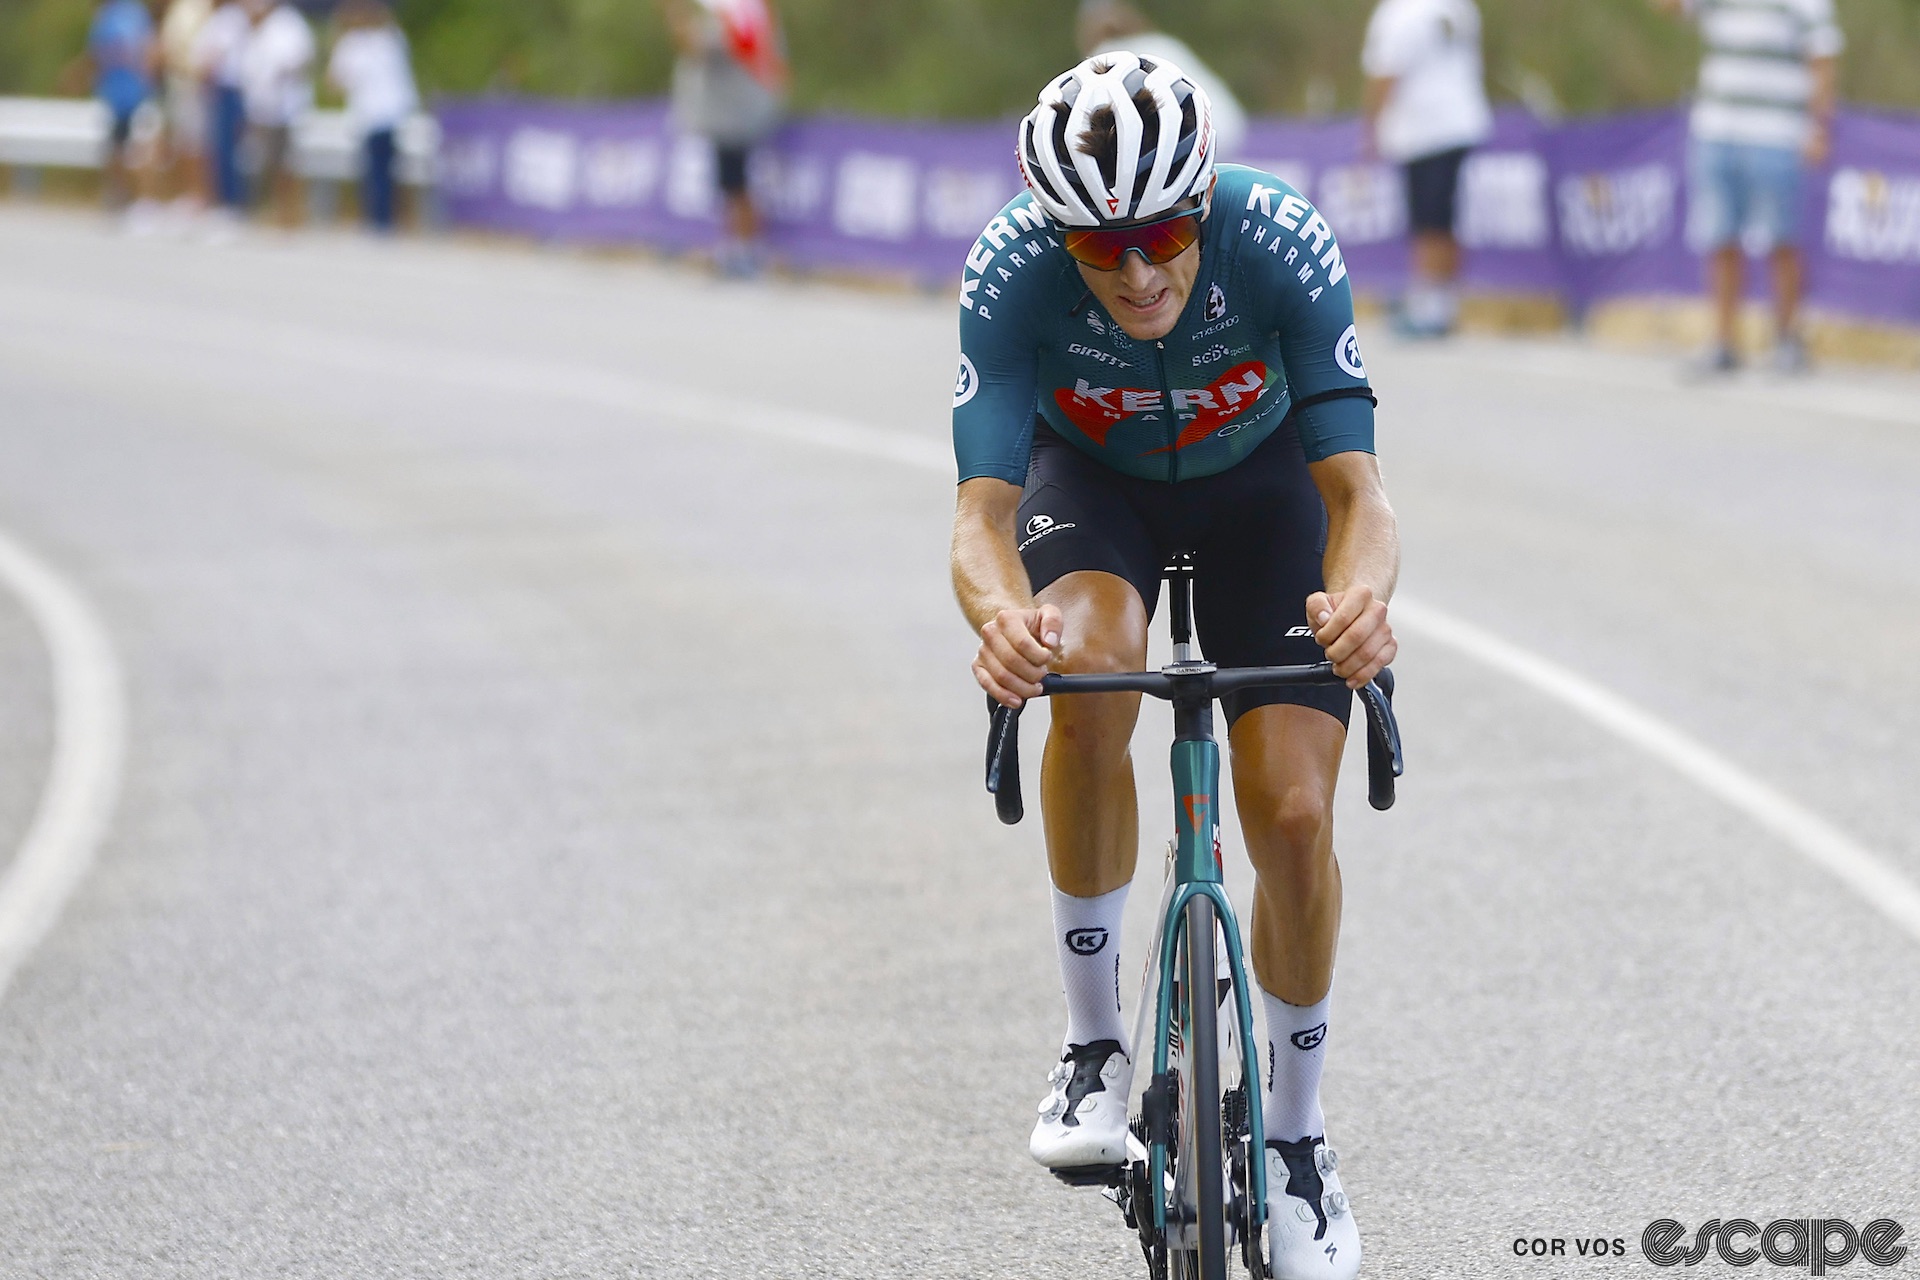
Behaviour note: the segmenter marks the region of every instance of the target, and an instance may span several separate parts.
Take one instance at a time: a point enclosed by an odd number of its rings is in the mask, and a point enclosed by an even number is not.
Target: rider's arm
[[[1309,470],[1326,506],[1329,524],[1323,571],[1326,589],[1307,598],[1308,619],[1336,672],[1346,678],[1350,687],[1360,688],[1394,658],[1397,648],[1387,616],[1387,605],[1396,584],[1399,565],[1397,522],[1384,490],[1374,454],[1349,450],[1309,464]]]
[[[1036,694],[1059,641],[1062,620],[1056,607],[1037,607],[1017,546],[1017,513],[1030,456],[1038,390],[1037,339],[1032,326],[1033,290],[1043,272],[1057,269],[1045,253],[1062,254],[1056,246],[1037,256],[1009,231],[1008,211],[1031,202],[1024,195],[1010,205],[976,244],[964,272],[959,323],[961,363],[953,401],[953,435],[959,481],[952,549],[952,571],[956,595],[971,627],[982,637],[973,667],[976,679],[993,698],[1011,707]]]
[[[1267,282],[1276,303],[1270,320],[1279,342],[1295,410],[1294,421],[1312,476],[1329,513],[1329,534],[1323,565],[1325,588],[1305,600],[1305,617],[1338,673],[1356,688],[1372,678],[1394,656],[1395,644],[1385,613],[1398,571],[1398,537],[1393,512],[1385,496],[1374,451],[1374,405],[1354,322],[1350,283],[1331,233],[1302,216],[1303,234],[1326,237],[1313,243],[1315,272],[1305,275],[1272,269]]]
[[[1027,573],[1017,551],[1016,520],[1022,488],[988,476],[964,480],[958,488],[952,547],[952,573],[956,595],[971,627],[983,638],[973,666],[977,682],[997,700],[1011,707],[1040,692],[1039,684],[1058,645],[1062,619],[1056,607],[1035,605]]]

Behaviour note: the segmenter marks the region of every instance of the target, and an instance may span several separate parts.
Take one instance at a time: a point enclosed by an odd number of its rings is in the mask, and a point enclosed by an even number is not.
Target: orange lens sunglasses
[[[1137,251],[1152,265],[1163,265],[1182,254],[1198,240],[1201,226],[1201,211],[1189,209],[1152,223],[1120,228],[1071,229],[1066,231],[1063,244],[1068,254],[1078,262],[1104,273],[1120,269],[1128,252]]]

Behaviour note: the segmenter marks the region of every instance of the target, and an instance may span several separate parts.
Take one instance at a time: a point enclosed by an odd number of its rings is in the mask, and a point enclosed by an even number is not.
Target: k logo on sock
[[[1092,956],[1103,950],[1108,940],[1108,931],[1102,927],[1069,930],[1065,936],[1065,943],[1071,951],[1080,956]]]
[[[1326,1036],[1327,1024],[1322,1023],[1314,1027],[1291,1035],[1290,1040],[1295,1047],[1303,1051],[1309,1051],[1319,1046]]]

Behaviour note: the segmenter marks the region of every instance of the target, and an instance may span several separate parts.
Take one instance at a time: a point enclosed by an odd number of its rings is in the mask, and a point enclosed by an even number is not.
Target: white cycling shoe
[[[1321,1137],[1293,1142],[1268,1141],[1267,1148],[1269,1271],[1274,1280],[1353,1280],[1361,1264],[1361,1245],[1354,1217],[1337,1174],[1337,1157]]]
[[[1071,1046],[1049,1075],[1050,1093],[1038,1104],[1039,1116],[1030,1139],[1030,1153],[1037,1162],[1051,1170],[1120,1164],[1127,1159],[1128,1099],[1133,1064],[1117,1041],[1109,1039]]]

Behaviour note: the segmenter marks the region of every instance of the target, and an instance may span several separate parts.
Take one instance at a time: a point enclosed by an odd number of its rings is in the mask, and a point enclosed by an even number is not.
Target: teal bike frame
[[[1170,701],[1176,728],[1170,758],[1175,800],[1175,830],[1168,896],[1154,949],[1157,960],[1153,1071],[1140,1108],[1146,1159],[1136,1178],[1127,1167],[1057,1172],[1068,1182],[1113,1186],[1152,1261],[1160,1249],[1159,1275],[1170,1246],[1197,1254],[1202,1280],[1225,1276],[1226,1218],[1217,1027],[1218,998],[1193,998],[1216,981],[1215,928],[1223,942],[1232,989],[1247,1126],[1242,1241],[1248,1271],[1260,1276],[1258,1236],[1266,1218],[1266,1178],[1258,1048],[1253,1034],[1252,1003],[1240,930],[1225,888],[1218,832],[1220,749],[1213,732],[1213,699],[1242,689],[1343,682],[1329,663],[1221,670],[1195,656],[1191,635],[1191,556],[1180,556],[1168,569],[1174,662],[1158,672],[1046,676],[1043,695],[1136,691]],[[1391,704],[1392,674],[1386,670],[1357,693],[1367,715],[1370,804],[1380,810],[1393,805],[1395,779],[1403,773],[1400,739]],[[1018,823],[1024,814],[1019,781],[1018,711],[993,704],[987,755],[987,783],[1003,822]],[[1170,1156],[1177,1161],[1175,1111],[1201,1105],[1214,1134],[1191,1133],[1196,1222],[1169,1233],[1167,1179]],[[1176,1026],[1192,1067],[1178,1083],[1170,1072]],[[1184,999],[1176,998],[1183,965],[1187,972]]]

